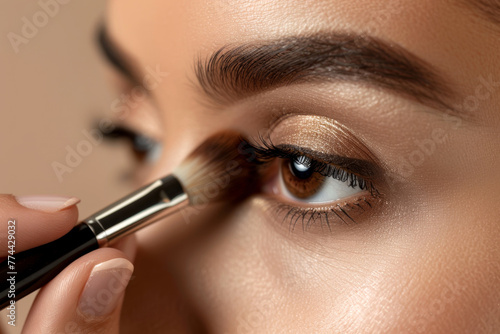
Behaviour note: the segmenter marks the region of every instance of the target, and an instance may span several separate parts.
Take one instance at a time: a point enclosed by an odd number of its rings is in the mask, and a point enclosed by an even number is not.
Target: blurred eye
[[[321,162],[315,161],[305,156],[299,156],[291,159],[281,159],[279,180],[278,191],[286,197],[299,201],[310,203],[327,203],[350,197],[366,190],[366,181],[356,175],[334,166]]]
[[[128,142],[133,153],[137,160],[141,162],[148,163],[153,163],[157,161],[160,157],[162,152],[162,145],[158,142],[152,138],[121,126],[116,126],[111,130],[104,133],[104,138],[111,140],[119,140],[117,139],[125,140]]]

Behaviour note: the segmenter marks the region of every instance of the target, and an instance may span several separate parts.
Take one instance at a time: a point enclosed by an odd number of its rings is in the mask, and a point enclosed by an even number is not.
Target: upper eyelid
[[[363,160],[336,155],[327,154],[309,149],[287,144],[281,144],[276,146],[276,147],[285,151],[292,152],[296,155],[304,155],[314,160],[324,163],[333,165],[337,167],[342,168],[359,175],[364,177],[373,178],[376,174],[375,170],[379,169],[375,165],[370,162]]]
[[[129,92],[133,90],[133,89],[137,87],[143,90],[146,96],[150,96],[150,92],[146,89],[142,83],[138,82],[131,77],[118,70],[114,67],[109,68],[110,74],[110,83],[113,88],[117,88],[121,92]]]
[[[258,140],[248,144],[254,149],[258,159],[262,161],[271,158],[289,158],[304,155],[310,158],[310,159],[337,167],[367,179],[371,180],[382,174],[381,168],[368,161],[352,158],[336,155],[327,154],[298,146],[287,144],[274,145],[270,139],[260,136]]]
[[[113,71],[112,76],[109,81],[110,81],[110,85],[112,89],[116,90],[121,93],[129,92],[129,91],[135,87],[136,87],[136,83],[129,78],[130,77],[125,76],[120,72],[117,71],[113,69],[110,70]]]

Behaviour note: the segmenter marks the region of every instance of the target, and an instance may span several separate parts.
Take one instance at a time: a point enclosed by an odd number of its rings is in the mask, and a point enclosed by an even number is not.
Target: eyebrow
[[[447,113],[456,112],[445,102],[456,94],[440,72],[432,66],[399,46],[365,35],[358,35],[350,33],[332,33],[328,32],[305,36],[293,36],[270,41],[244,44],[236,46],[226,46],[216,51],[207,59],[199,58],[195,64],[195,74],[200,87],[215,103],[226,103],[270,89],[299,83],[325,81],[329,80],[367,83],[393,91],[427,105],[443,110]]]
[[[101,24],[98,29],[96,35],[97,43],[102,54],[109,64],[110,64],[119,72],[133,83],[141,85],[141,80],[139,79],[141,76],[137,66],[130,56],[125,53],[110,37],[106,29],[104,24]]]
[[[498,27],[500,27],[500,0],[458,0],[459,4],[461,4],[471,9],[477,13],[482,17],[496,25]]]

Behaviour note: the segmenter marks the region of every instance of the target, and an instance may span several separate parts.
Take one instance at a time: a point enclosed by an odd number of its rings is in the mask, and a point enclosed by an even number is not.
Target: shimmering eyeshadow
[[[344,126],[332,119],[325,117],[313,115],[295,115],[291,116],[286,116],[271,129],[270,139],[275,145],[288,144],[327,155],[332,155],[348,157],[354,159],[372,162],[376,160],[374,156],[361,141]]]
[[[260,171],[271,184],[279,180],[280,184],[276,187],[269,186],[264,192],[275,195],[268,200],[275,206],[276,215],[281,217],[285,221],[290,221],[290,230],[294,230],[299,221],[305,231],[317,221],[321,227],[326,225],[329,229],[338,222],[348,224],[365,215],[375,204],[380,202],[382,195],[376,188],[380,185],[384,185],[384,178],[380,163],[358,136],[339,123],[327,117],[308,115],[285,115],[274,122],[268,133],[262,133],[249,144],[260,167]],[[279,171],[271,168],[273,161],[278,160]],[[266,175],[266,171],[271,171],[271,175]],[[331,191],[340,191],[340,195]]]

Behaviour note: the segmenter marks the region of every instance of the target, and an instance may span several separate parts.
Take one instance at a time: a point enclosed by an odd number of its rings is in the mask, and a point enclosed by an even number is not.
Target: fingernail
[[[23,206],[27,208],[51,213],[59,211],[74,205],[80,202],[80,199],[73,197],[53,196],[49,195],[43,196],[16,196],[15,198],[18,203]]]
[[[130,279],[134,268],[131,262],[122,258],[110,260],[99,264],[94,267],[85,286],[79,301],[78,309],[85,317],[98,317],[108,315],[116,308]]]

